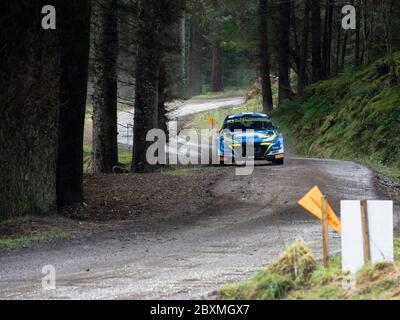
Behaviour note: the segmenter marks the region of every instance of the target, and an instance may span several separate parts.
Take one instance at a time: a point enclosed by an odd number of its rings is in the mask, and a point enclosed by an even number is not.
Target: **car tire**
[[[276,165],[284,165],[284,158],[280,159],[277,159],[272,162]]]

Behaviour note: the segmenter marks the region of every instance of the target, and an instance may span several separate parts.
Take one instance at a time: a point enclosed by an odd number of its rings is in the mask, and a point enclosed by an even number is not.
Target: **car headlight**
[[[280,154],[284,153],[284,150],[283,137],[280,135],[276,141],[271,147],[269,153],[271,155]]]
[[[271,148],[272,151],[274,151],[282,149],[283,147],[282,143],[279,141],[277,141]]]

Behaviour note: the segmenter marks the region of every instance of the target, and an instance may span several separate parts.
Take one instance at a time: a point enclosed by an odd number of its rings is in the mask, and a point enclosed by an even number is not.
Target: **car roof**
[[[250,119],[262,119],[271,120],[270,116],[267,115],[262,113],[256,113],[253,112],[249,113],[244,113],[233,115],[228,116],[226,119],[227,120],[233,120]]]

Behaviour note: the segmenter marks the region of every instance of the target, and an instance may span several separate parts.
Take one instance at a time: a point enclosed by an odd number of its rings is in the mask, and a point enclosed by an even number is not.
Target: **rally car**
[[[283,165],[285,156],[284,149],[284,143],[283,136],[278,127],[274,125],[271,119],[268,115],[260,113],[244,113],[228,116],[224,121],[222,128],[217,138],[217,144],[219,160],[221,165],[228,163],[235,163],[236,158],[245,159],[250,158],[256,160],[266,160],[278,165]]]

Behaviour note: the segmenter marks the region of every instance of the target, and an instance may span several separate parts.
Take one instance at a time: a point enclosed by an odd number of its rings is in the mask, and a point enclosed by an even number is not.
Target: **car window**
[[[257,131],[270,130],[274,130],[276,129],[274,125],[273,125],[271,121],[265,120],[261,119],[263,120],[235,120],[227,121],[223,129],[227,129],[231,131],[240,130],[252,130]]]

